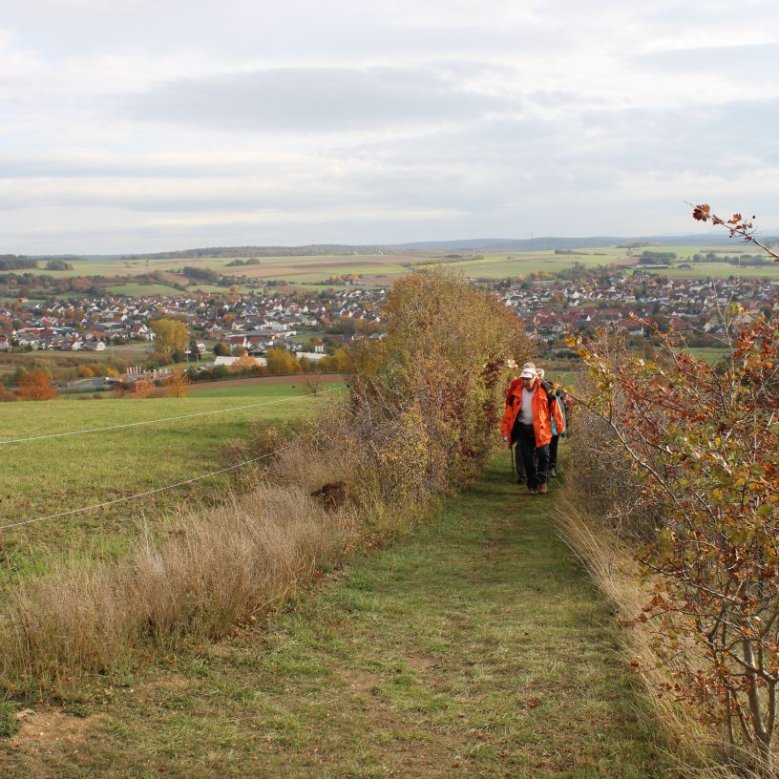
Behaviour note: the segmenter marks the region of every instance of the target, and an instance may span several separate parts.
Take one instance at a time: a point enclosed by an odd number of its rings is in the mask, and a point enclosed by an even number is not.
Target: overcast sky
[[[382,243],[474,237],[522,238],[549,235],[645,235],[712,230],[692,222],[685,201],[707,201],[724,214],[737,210],[756,214],[763,229],[779,229],[779,4],[772,0],[653,0],[650,4],[608,0],[283,0],[0,0],[0,253],[133,253],[216,245],[333,243]]]

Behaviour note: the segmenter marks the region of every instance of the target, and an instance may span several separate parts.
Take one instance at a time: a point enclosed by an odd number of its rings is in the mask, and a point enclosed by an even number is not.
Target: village
[[[618,329],[637,337],[647,336],[646,327],[636,320],[646,319],[655,321],[663,332],[671,329],[688,340],[689,345],[703,345],[724,334],[723,316],[731,304],[738,303],[743,310],[736,319],[747,323],[755,313],[771,309],[779,294],[779,279],[739,278],[710,279],[677,277],[673,278],[638,269],[633,271],[601,269],[585,271],[575,280],[556,279],[512,284],[501,292],[501,298],[524,319],[526,331],[540,343],[551,347],[562,344],[566,334],[591,333],[600,328]]]
[[[186,361],[209,361],[247,353],[260,357],[271,347],[283,346],[290,351],[317,359],[345,342],[363,337],[379,337],[383,328],[380,311],[387,296],[388,289],[355,286],[344,290],[296,291],[223,296],[208,293],[134,297],[111,295],[64,300],[35,301],[22,298],[0,305],[0,351],[27,351],[102,352],[113,346],[149,343],[149,352],[155,335],[149,323],[158,318],[172,318],[185,322],[191,339]],[[733,302],[740,303],[742,320],[771,307],[779,293],[779,280],[731,277],[722,279],[674,278],[640,269],[602,267],[573,273],[534,274],[526,279],[492,281],[470,280],[494,293],[523,319],[527,333],[537,341],[539,353],[548,356],[566,356],[565,335],[605,327],[620,329],[635,337],[646,336],[645,327],[634,317],[654,319],[663,331],[671,329],[702,346],[723,333],[722,313]]]

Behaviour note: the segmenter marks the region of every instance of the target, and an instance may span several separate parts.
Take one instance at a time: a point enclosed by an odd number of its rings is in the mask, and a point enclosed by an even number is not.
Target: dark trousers
[[[548,479],[549,459],[549,444],[536,448],[533,426],[519,423],[517,427],[518,439],[518,447],[521,451],[526,477],[526,482],[529,489],[536,489],[542,484],[546,483]]]
[[[512,450],[512,455],[514,463],[516,482],[525,484],[526,480],[526,477],[523,458],[522,455],[521,448],[518,441]]]
[[[556,468],[557,461],[557,457],[559,441],[560,436],[552,436],[551,442],[549,446],[549,468]]]

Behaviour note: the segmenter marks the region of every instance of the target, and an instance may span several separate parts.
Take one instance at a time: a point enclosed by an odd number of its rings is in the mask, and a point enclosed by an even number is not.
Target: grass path
[[[610,777],[673,777],[673,772],[619,655],[618,634],[608,607],[555,534],[550,514],[555,495],[526,497],[511,483],[504,465],[490,469],[471,491],[453,501],[444,512],[390,547],[360,559],[263,628],[244,628],[227,641],[194,648],[132,677],[105,679],[59,709],[39,707],[13,738],[0,739],[0,775],[10,777],[344,777]]]

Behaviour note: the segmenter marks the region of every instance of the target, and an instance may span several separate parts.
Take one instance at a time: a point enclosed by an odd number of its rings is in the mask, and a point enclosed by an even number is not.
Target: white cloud
[[[0,164],[0,252],[134,251],[206,244],[400,241],[464,236],[667,232],[691,228],[684,200],[721,198],[724,208],[756,212],[765,226],[779,227],[779,142],[773,129],[779,116],[778,6],[765,0],[745,0],[737,9],[722,0],[662,0],[642,5],[603,0],[596,7],[571,0],[431,0],[422,4],[408,0],[337,0],[327,5],[308,0],[274,4],[227,0],[217,8],[201,0],[28,0],[5,7],[0,38],[0,94],[4,108]]]

